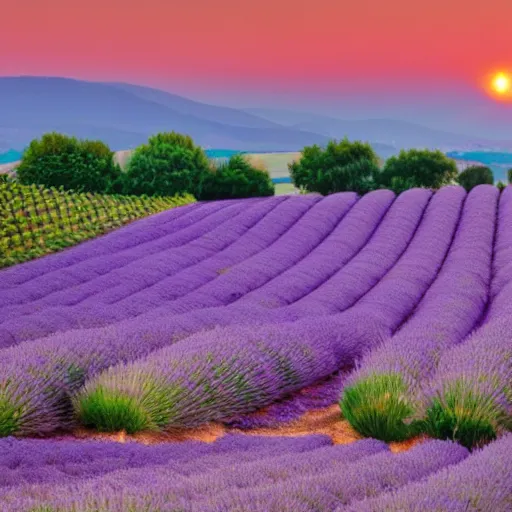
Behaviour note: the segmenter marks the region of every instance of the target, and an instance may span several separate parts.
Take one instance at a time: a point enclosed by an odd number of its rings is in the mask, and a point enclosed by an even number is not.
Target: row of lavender
[[[512,504],[510,490],[512,486],[512,436],[510,434],[471,454],[464,447],[449,441],[427,441],[404,453],[392,454],[386,444],[375,440],[362,440],[350,445],[331,445],[328,437],[308,436],[301,438],[263,438],[239,435],[227,436],[210,445],[203,443],[149,446],[84,442],[32,441],[1,441],[0,507],[6,512],[37,510],[48,512],[134,512],[149,511],[218,512],[222,511],[253,512],[402,511],[426,511],[441,510],[448,512],[478,511],[507,512]]]

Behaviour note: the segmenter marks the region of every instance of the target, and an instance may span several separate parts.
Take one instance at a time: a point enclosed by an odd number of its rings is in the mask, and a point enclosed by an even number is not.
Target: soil
[[[172,431],[163,433],[143,432],[128,436],[125,432],[115,433],[100,433],[81,429],[77,430],[70,436],[64,436],[64,438],[107,440],[118,442],[139,442],[145,444],[154,444],[166,442],[199,441],[210,443],[228,433],[242,433],[248,435],[279,436],[299,436],[315,434],[321,434],[328,435],[332,440],[333,444],[348,444],[362,438],[352,428],[346,420],[340,419],[340,407],[336,404],[326,408],[308,411],[297,420],[272,428],[237,429],[227,427],[219,423],[211,423],[198,427]],[[406,451],[426,439],[421,436],[401,443],[390,443],[390,450],[395,453]]]

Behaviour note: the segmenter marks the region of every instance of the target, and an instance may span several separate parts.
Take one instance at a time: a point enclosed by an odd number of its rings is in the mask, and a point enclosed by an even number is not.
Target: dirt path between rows
[[[281,436],[299,436],[315,434],[321,434],[328,435],[334,444],[348,444],[362,438],[352,428],[346,420],[340,419],[340,407],[336,404],[326,408],[309,411],[296,420],[274,428],[237,429],[227,427],[219,423],[209,423],[200,427],[165,433],[154,433],[150,432],[128,435],[123,432],[113,434],[92,432],[84,429],[77,430],[71,435],[63,438],[106,440],[120,442],[139,442],[145,444],[154,444],[167,442],[200,441],[210,443],[228,433],[242,433],[248,435]],[[425,439],[419,437],[400,443],[390,443],[390,450],[396,453],[408,450]]]

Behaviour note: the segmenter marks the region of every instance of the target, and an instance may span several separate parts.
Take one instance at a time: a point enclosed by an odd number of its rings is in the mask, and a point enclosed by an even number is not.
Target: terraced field
[[[0,271],[0,436],[0,510],[11,511],[159,511],[379,511],[511,512],[512,508],[512,254],[512,189],[481,185],[468,194],[460,187],[446,187],[437,192],[416,188],[397,196],[383,189],[360,198],[353,193],[290,196],[190,204],[159,213],[62,252]],[[249,435],[255,427],[279,428],[310,410],[335,405],[341,399],[340,413],[359,434],[359,441],[339,446],[327,435],[265,437]],[[236,427],[239,433],[228,433],[212,443],[192,441],[151,445],[72,439],[73,431],[141,433],[180,432],[211,425]],[[412,449],[395,454],[388,442],[419,439]]]

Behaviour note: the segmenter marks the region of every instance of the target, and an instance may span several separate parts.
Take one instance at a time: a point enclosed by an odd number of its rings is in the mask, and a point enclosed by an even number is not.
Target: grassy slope
[[[157,198],[77,193],[35,186],[25,186],[13,183],[0,183],[0,268],[32,259],[64,248],[105,233],[130,221],[177,206],[194,202],[194,197],[173,198],[167,197]]]

